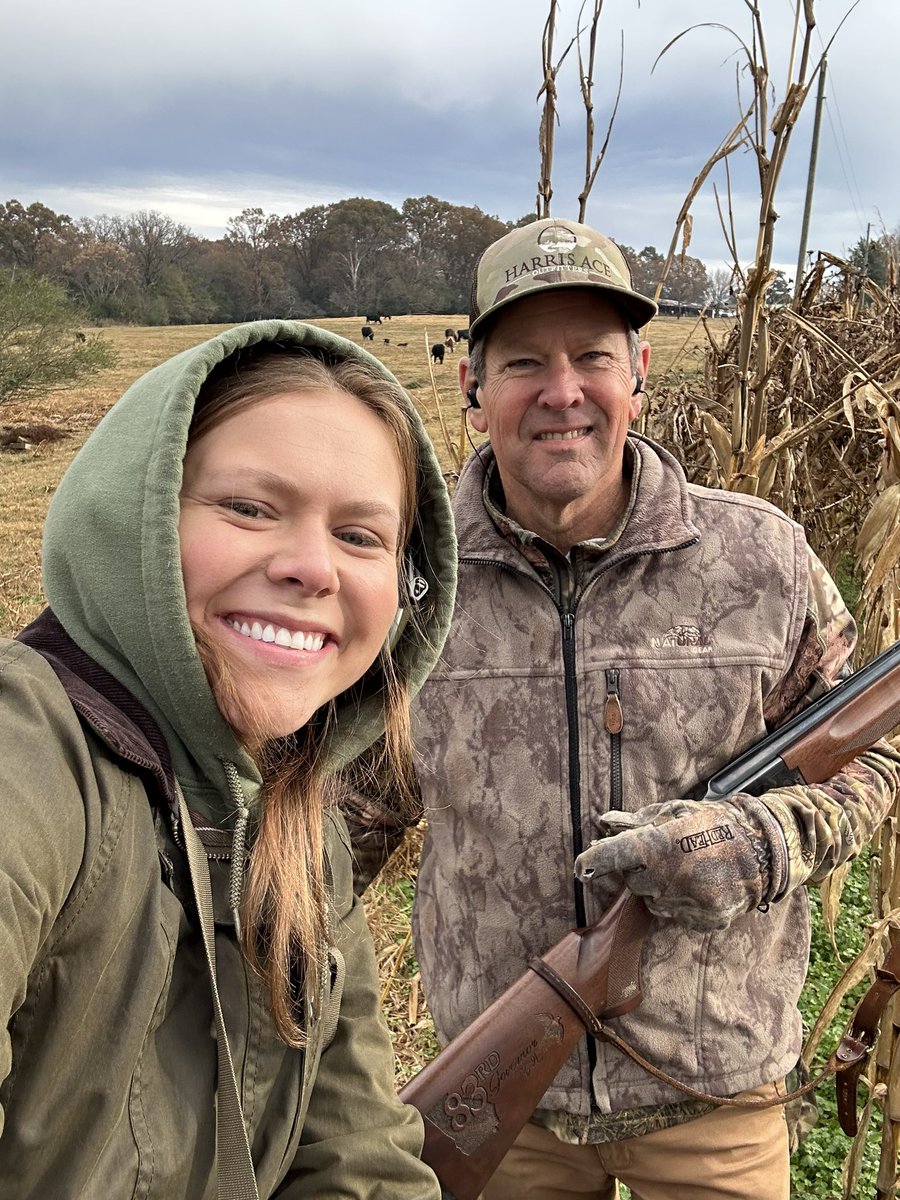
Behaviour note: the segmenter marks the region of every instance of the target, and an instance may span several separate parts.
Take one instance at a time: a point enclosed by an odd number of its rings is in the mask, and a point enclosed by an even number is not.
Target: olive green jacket
[[[151,371],[112,409],[77,457],[55,495],[45,532],[45,585],[52,608],[18,639],[0,646],[0,1200],[87,1200],[147,1197],[156,1200],[215,1200],[217,1059],[210,984],[175,812],[176,780],[204,829],[214,897],[218,985],[261,1197],[436,1200],[440,1187],[418,1158],[422,1136],[420,1116],[395,1098],[390,1037],[380,1009],[376,962],[362,909],[352,896],[349,842],[341,816],[327,812],[326,841],[332,910],[331,968],[305,1053],[290,1049],[276,1038],[263,988],[239,954],[228,901],[230,832],[236,785],[250,808],[261,802],[259,776],[217,711],[193,644],[185,609],[177,543],[177,498],[185,439],[196,393],[209,370],[230,349],[262,339],[303,342],[339,355],[364,355],[345,341],[289,322],[265,322],[236,329]],[[453,592],[452,527],[439,470],[420,431],[420,524],[414,549],[433,601],[397,647],[397,663],[416,689],[443,641]],[[336,759],[351,757],[381,732],[377,679],[370,679],[339,707]]]

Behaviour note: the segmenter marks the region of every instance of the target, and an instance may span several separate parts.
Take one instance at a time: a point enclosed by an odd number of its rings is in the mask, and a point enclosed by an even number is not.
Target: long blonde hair
[[[273,1019],[279,1036],[289,1045],[302,1048],[319,993],[319,980],[325,968],[329,931],[329,896],[323,830],[323,813],[330,744],[334,723],[334,700],[318,710],[306,725],[288,738],[271,739],[255,732],[265,728],[265,697],[248,693],[228,658],[195,628],[199,653],[220,711],[240,714],[241,731],[234,730],[260,770],[264,785],[241,905],[241,945],[246,959],[267,985]],[[399,457],[404,501],[398,551],[398,571],[402,586],[401,556],[413,529],[416,508],[417,446],[399,386],[357,361],[331,362],[297,349],[267,343],[230,356],[211,373],[200,392],[188,438],[188,446],[235,412],[278,394],[339,390],[357,398],[381,419],[393,435]],[[389,774],[397,808],[413,810],[413,778],[408,689],[385,646],[370,670],[348,693],[357,697],[377,691],[382,697],[385,727],[380,768]]]

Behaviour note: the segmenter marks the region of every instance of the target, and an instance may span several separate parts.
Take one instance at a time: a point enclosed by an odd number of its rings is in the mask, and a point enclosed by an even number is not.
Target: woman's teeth
[[[231,627],[244,636],[253,639],[299,650],[318,651],[324,646],[325,635],[318,633],[304,633],[300,630],[293,632],[283,627],[276,627],[271,624],[264,625],[257,621],[251,623],[229,620]]]

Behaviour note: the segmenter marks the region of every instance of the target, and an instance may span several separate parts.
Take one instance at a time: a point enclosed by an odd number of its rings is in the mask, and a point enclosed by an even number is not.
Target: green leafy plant
[[[87,335],[80,330],[80,314],[61,288],[47,278],[28,272],[0,272],[0,402],[57,388],[70,386],[116,363],[116,355],[100,335]]]

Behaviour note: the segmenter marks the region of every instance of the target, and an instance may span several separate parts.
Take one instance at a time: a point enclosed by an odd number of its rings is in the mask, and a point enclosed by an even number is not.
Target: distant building
[[[667,299],[659,299],[658,306],[660,315],[665,315],[677,317],[688,316],[698,317],[702,314],[711,317],[735,317],[735,311],[733,307],[723,306],[716,308],[710,306],[693,303],[688,303]]]

